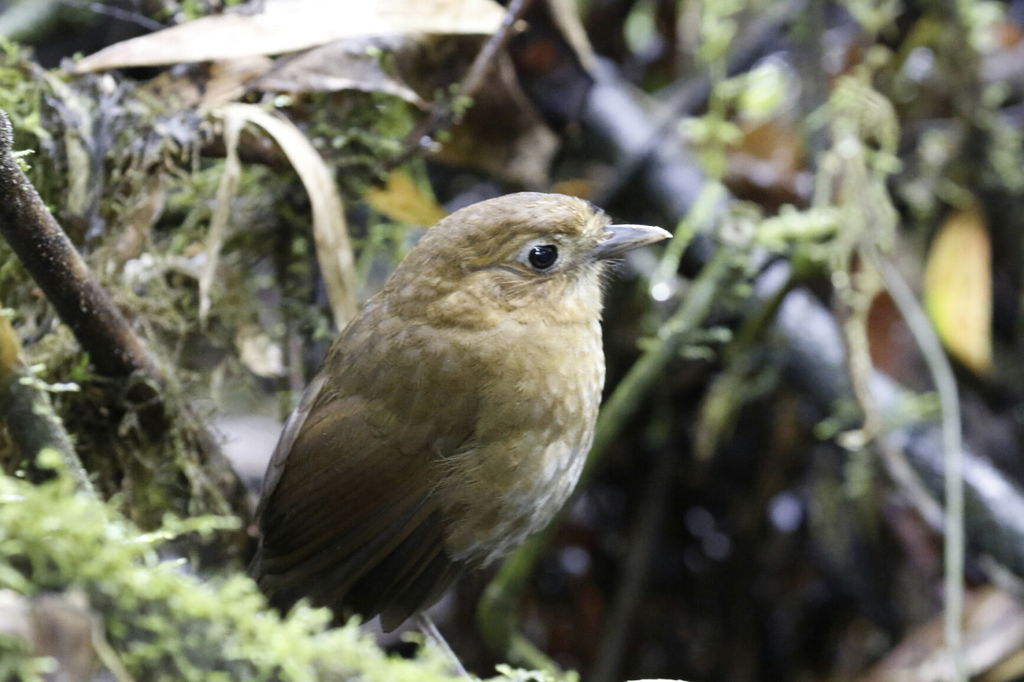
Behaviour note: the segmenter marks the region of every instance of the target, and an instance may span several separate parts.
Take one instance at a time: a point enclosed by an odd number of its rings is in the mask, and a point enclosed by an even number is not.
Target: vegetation
[[[377,289],[420,233],[452,209],[498,193],[534,189],[584,195],[623,222],[665,224],[676,239],[626,261],[609,291],[605,321],[609,385],[584,484],[562,519],[489,574],[461,581],[442,626],[469,668],[486,677],[501,660],[545,673],[498,666],[501,680],[593,679],[602,682],[634,676],[740,680],[1014,678],[1024,641],[983,618],[997,609],[1007,623],[1024,619],[1007,581],[1024,578],[1022,504],[1021,427],[1024,148],[1021,3],[729,0],[460,2],[461,11],[424,12],[415,0],[358,4],[324,2],[308,14],[208,0],[81,3],[0,1],[0,104],[15,132],[0,192],[22,171],[148,357],[119,373],[100,370],[112,348],[85,342],[49,292],[57,273],[31,271],[10,241],[0,243],[0,679],[41,679],[56,666],[125,679],[449,679],[447,660],[431,647],[393,644],[390,656],[353,623],[334,628],[326,612],[302,606],[283,618],[268,609],[243,570],[253,549],[251,488],[271,444],[247,445],[229,468],[215,433],[240,415],[281,422],[353,308]],[[62,653],[32,632],[30,623],[47,623],[80,644]],[[29,220],[0,221],[0,231],[33,228]],[[271,16],[273,44],[257,23]],[[977,641],[999,650],[986,660]]]

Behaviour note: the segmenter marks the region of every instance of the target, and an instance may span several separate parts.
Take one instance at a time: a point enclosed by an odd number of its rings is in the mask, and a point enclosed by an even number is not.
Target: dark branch
[[[13,130],[5,112],[0,111],[0,231],[63,320],[70,328],[99,371],[106,376],[124,378],[138,373],[157,382],[161,374],[155,361],[127,321],[92,275],[69,239],[58,224],[12,156]]]
[[[100,373],[112,378],[131,381],[126,394],[135,405],[147,438],[154,442],[163,438],[175,422],[163,394],[169,380],[146,346],[92,274],[12,156],[13,130],[5,112],[0,109],[0,231],[57,311],[62,321],[67,324]],[[190,438],[203,459],[206,477],[233,512],[246,519],[249,513],[244,487],[220,450],[216,438],[192,413],[186,404],[177,408],[185,416]]]
[[[517,23],[524,15],[532,0],[511,0],[502,24],[496,32],[490,36],[475,58],[455,95],[434,105],[431,115],[409,135],[406,149],[387,164],[388,170],[400,166],[422,152],[430,149],[434,143],[434,137],[439,131],[444,130],[459,122],[459,116],[456,112],[456,102],[461,99],[474,97],[493,67],[498,54],[504,49],[512,35]]]

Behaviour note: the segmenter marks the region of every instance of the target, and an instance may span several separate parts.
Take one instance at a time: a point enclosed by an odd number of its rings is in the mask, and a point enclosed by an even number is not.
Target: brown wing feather
[[[275,606],[284,610],[305,596],[318,605],[331,607],[340,619],[355,611],[368,619],[383,611],[389,629],[437,599],[462,569],[444,551],[445,522],[433,492],[443,472],[438,461],[449,453],[445,450],[472,437],[476,403],[471,387],[451,383],[439,374],[447,359],[434,343],[432,352],[403,365],[403,354],[388,354],[386,346],[378,344],[372,350],[378,357],[361,357],[345,364],[337,348],[287,423],[272,460],[258,512],[262,538],[250,571]],[[374,374],[383,362],[405,380],[384,386]],[[440,381],[449,389],[442,404],[425,398],[422,389],[436,389]],[[362,340],[358,326],[345,337],[352,343]]]

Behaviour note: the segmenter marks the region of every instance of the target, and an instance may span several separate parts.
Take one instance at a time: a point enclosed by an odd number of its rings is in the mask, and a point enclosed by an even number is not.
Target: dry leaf
[[[248,7],[244,10],[206,17],[143,36],[117,43],[79,61],[73,69],[77,73],[124,67],[161,65],[287,53],[314,47],[345,38],[415,33],[454,34],[490,34],[497,30],[504,17],[504,9],[492,0],[375,0],[360,2],[337,2],[333,0],[264,0],[261,8]]]
[[[388,94],[402,99],[418,107],[426,107],[420,96],[405,84],[384,71],[374,51],[394,51],[402,39],[386,41],[378,39],[357,39],[337,41],[294,56],[280,58],[271,70],[251,85],[251,89],[278,92],[328,92],[350,90]]]
[[[150,239],[151,230],[163,213],[167,194],[166,185],[168,181],[167,176],[161,173],[154,173],[144,180],[138,191],[131,197],[118,218],[119,229],[117,231],[118,237],[114,247],[118,262],[124,262],[139,257],[143,252]]]
[[[6,377],[17,368],[20,367],[21,342],[10,321],[9,315],[0,313],[0,378],[6,381]],[[0,626],[0,632],[2,632],[2,626]]]
[[[248,324],[239,328],[235,337],[235,344],[239,351],[239,356],[242,363],[257,376],[265,378],[277,378],[285,375],[286,371],[284,363],[282,348],[258,325]]]
[[[219,61],[210,65],[209,74],[209,79],[202,88],[201,104],[209,108],[237,100],[249,90],[251,82],[263,75],[274,66],[274,61],[264,55]]]
[[[780,121],[771,121],[745,129],[741,144],[729,152],[725,181],[731,190],[741,198],[773,206],[779,206],[790,203],[797,204],[806,202],[812,190],[811,176],[804,168],[804,152],[803,133],[790,124]]]
[[[199,300],[198,312],[200,327],[205,329],[210,307],[210,292],[216,273],[220,252],[227,235],[231,204],[236,196],[241,176],[241,167],[237,151],[239,137],[246,118],[243,111],[232,109],[226,111],[223,118],[226,153],[224,164],[216,195],[216,202],[213,209],[205,249],[206,258],[201,271],[198,284]]]
[[[298,174],[309,196],[313,219],[313,234],[320,266],[336,327],[341,330],[357,311],[356,280],[353,253],[346,226],[341,198],[335,185],[333,175],[316,150],[302,132],[291,121],[267,112],[255,105],[234,103],[224,106],[216,112],[225,117],[238,116],[262,128],[277,142]]]
[[[973,679],[1018,653],[1024,645],[1024,610],[1016,597],[994,587],[985,586],[966,593],[963,644],[968,674]],[[940,616],[916,627],[876,665],[865,675],[860,678],[863,682],[935,682],[952,679],[949,662],[943,642],[943,624]]]
[[[926,266],[924,282],[925,306],[940,338],[951,354],[975,372],[980,374],[988,371],[992,365],[991,334],[992,300],[991,245],[983,215],[976,204],[970,208],[953,213],[941,227],[930,249]]]
[[[428,227],[437,222],[446,215],[445,211],[432,197],[425,195],[415,183],[406,171],[398,168],[389,175],[384,189],[372,189],[366,193],[366,200],[373,209],[400,223]]]

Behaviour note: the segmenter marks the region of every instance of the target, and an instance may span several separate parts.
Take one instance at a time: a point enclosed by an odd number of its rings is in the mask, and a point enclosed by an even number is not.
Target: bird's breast
[[[550,521],[573,491],[591,444],[604,380],[604,362],[599,322],[531,328],[513,323],[496,329],[490,343],[476,344],[496,351],[480,365],[489,368],[483,378],[479,416],[473,437],[464,449],[443,461],[446,472],[440,491],[448,522],[447,549],[457,558],[484,565],[505,555]]]

